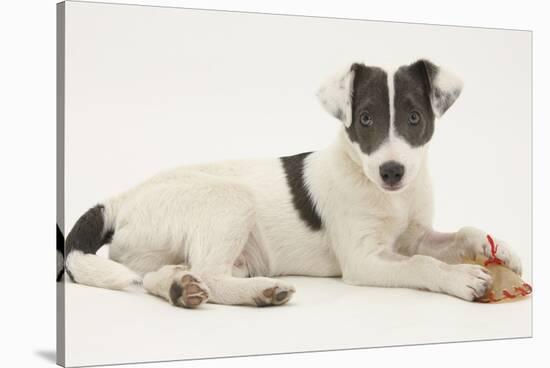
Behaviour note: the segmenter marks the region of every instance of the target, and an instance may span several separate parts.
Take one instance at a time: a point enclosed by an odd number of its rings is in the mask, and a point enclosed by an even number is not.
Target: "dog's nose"
[[[392,186],[394,186],[399,183],[404,175],[405,169],[403,165],[395,161],[388,161],[380,166],[379,171],[380,171],[380,175],[385,184]]]

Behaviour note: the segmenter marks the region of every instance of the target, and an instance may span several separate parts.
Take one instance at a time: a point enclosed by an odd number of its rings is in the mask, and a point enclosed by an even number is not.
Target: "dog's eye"
[[[362,112],[360,116],[360,123],[364,126],[368,127],[372,125],[374,123],[371,116],[368,112]]]
[[[418,112],[414,111],[410,113],[409,116],[408,120],[409,124],[413,125],[417,125],[420,121],[420,115]]]

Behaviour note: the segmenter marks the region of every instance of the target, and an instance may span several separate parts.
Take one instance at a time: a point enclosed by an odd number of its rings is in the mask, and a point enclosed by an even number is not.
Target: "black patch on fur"
[[[68,268],[65,268],[65,271],[69,277],[69,278],[72,282],[76,283],[76,281],[73,275]]]
[[[394,122],[397,134],[403,137],[411,146],[416,147],[426,144],[432,137],[434,130],[434,124],[435,116],[432,109],[430,97],[432,92],[431,82],[430,81],[436,73],[435,66],[429,62],[420,60],[412,64],[400,67],[396,72],[394,76],[394,88],[395,92],[394,101],[394,107],[395,111]],[[420,114],[420,120],[418,124],[412,125],[409,122],[409,116],[414,110]]]
[[[175,281],[170,285],[169,295],[171,302],[175,305],[179,305],[179,298],[182,296],[183,290],[179,283]]]
[[[110,229],[109,229],[104,235],[102,240],[103,244],[107,244],[111,243],[112,239],[114,235],[114,230]]]
[[[57,271],[56,282],[58,282],[62,280],[64,272],[64,262],[65,258],[64,249],[64,237],[58,225],[56,227],[56,242],[57,264]]]
[[[64,248],[64,237],[58,225],[56,227],[56,250],[59,252],[64,256],[65,253]]]
[[[111,229],[104,230],[104,213],[103,215],[104,206],[100,205],[96,205],[80,217],[67,237],[66,244],[66,254],[68,254],[74,250],[79,250],[86,254],[95,254],[100,247],[111,241],[114,231]]]
[[[280,158],[284,169],[288,185],[292,195],[293,205],[298,212],[299,216],[311,230],[320,230],[322,227],[322,221],[316,210],[309,191],[304,180],[304,160],[312,152],[307,152],[296,155],[284,157]]]
[[[367,66],[355,63],[351,68],[354,73],[352,101],[352,120],[350,126],[346,128],[347,133],[351,141],[358,143],[362,152],[369,154],[375,151],[387,138],[389,134],[390,121],[388,84],[386,72],[380,68]],[[360,123],[360,114],[368,112],[374,123],[370,126],[365,126]]]

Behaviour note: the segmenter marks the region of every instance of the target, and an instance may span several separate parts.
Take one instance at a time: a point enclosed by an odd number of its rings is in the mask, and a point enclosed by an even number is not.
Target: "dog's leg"
[[[200,279],[200,278],[189,271],[188,267],[180,265],[167,265],[156,271],[145,274],[143,281],[143,287],[150,293],[162,297],[174,305],[187,308],[195,308],[206,302],[209,296],[209,292],[208,288]]]
[[[201,244],[202,256],[191,260],[191,271],[199,275],[209,288],[209,301],[218,304],[263,306],[284,304],[289,301],[295,291],[294,287],[286,282],[265,277],[240,278],[234,276],[235,263],[243,251],[244,246],[249,239],[255,220],[254,216],[231,216],[218,224],[216,230],[202,236]]]
[[[491,257],[491,249],[486,233],[478,229],[470,227],[465,227],[454,233],[442,233],[419,226],[411,226],[397,241],[396,248],[399,252],[411,256],[417,254],[430,256],[451,264],[463,263],[465,259],[473,259],[478,255],[482,255],[487,257]],[[507,244],[507,243],[499,239],[495,239],[496,244],[498,244],[497,256],[503,261],[505,266],[518,273],[521,274],[521,260]]]
[[[484,295],[491,283],[491,277],[483,267],[477,265],[467,264],[451,265],[431,257],[423,255],[405,256],[383,248],[379,248],[369,252],[365,252],[369,247],[367,246],[359,249],[345,260],[343,267],[343,280],[347,283],[366,286],[395,287],[401,287],[421,289],[449,294],[470,301]]]
[[[197,207],[197,212],[189,217],[201,219],[195,222],[193,231],[188,234],[190,271],[204,282],[208,287],[209,302],[220,304],[237,305],[278,305],[286,303],[291,297],[295,289],[286,282],[265,277],[239,278],[233,275],[235,264],[243,261],[243,252],[248,243],[257,239],[252,235],[259,232],[256,225],[255,197],[247,188],[236,184],[223,183],[224,185],[212,186],[209,192],[208,202]],[[269,270],[265,269],[261,275],[269,276]],[[264,257],[269,257],[266,253]]]
[[[295,291],[293,286],[283,281],[265,277],[240,278],[224,275],[211,276],[202,276],[211,290],[210,297],[210,302],[219,304],[232,305],[248,305],[261,307],[266,306],[272,306],[285,304],[290,300]]]
[[[179,265],[167,265],[156,271],[147,273],[143,280],[143,286],[149,293],[162,297],[174,305],[187,308],[194,308],[198,307],[207,301],[218,304],[264,306],[284,304],[289,301],[295,291],[294,287],[282,281],[265,277],[239,278],[226,275],[208,276],[200,277],[187,267]],[[209,287],[203,280],[208,282]]]

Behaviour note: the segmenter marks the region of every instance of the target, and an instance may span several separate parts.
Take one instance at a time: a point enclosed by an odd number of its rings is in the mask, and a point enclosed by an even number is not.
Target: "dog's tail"
[[[110,242],[115,232],[114,224],[116,210],[113,202],[104,204],[99,204],[89,210],[80,217],[66,238],[66,254],[65,269],[72,282],[103,288],[119,290],[141,283],[141,277],[125,266],[112,260],[96,255],[97,250],[105,244]]]

